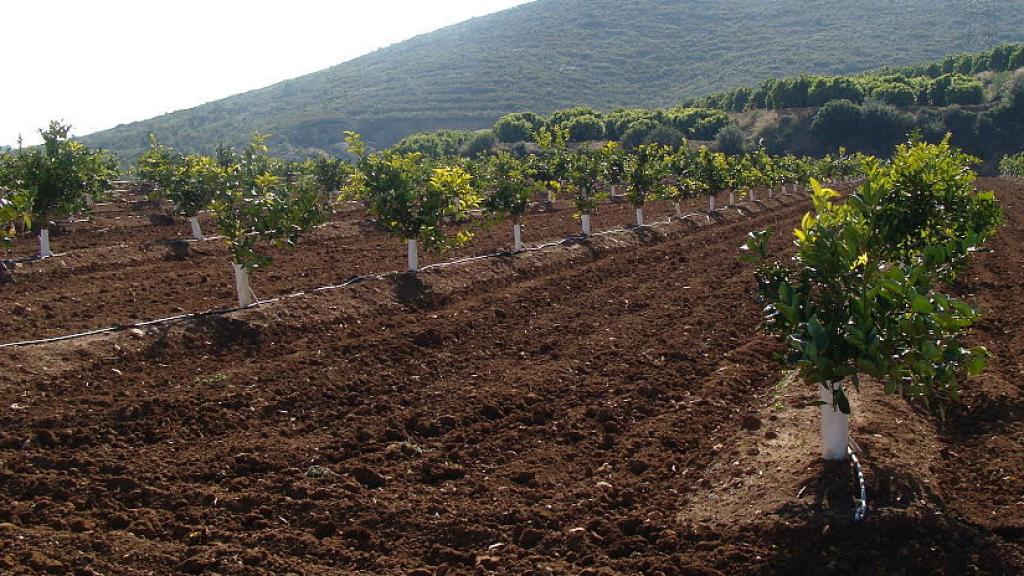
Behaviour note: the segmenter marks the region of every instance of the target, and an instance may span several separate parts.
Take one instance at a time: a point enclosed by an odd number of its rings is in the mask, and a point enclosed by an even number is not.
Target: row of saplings
[[[864,158],[844,155],[817,160],[770,156],[763,151],[735,158],[703,148],[698,151],[646,145],[627,151],[612,143],[599,148],[569,148],[565,133],[543,131],[537,135],[542,151],[521,157],[502,152],[475,158],[431,159],[416,153],[368,152],[357,134],[348,133],[349,150],[359,158],[355,165],[331,157],[291,163],[269,156],[264,136],[257,135],[246,149],[220,148],[214,156],[179,153],[151,138],[151,148],[138,159],[138,175],[156,184],[157,196],[173,202],[175,213],[190,220],[194,238],[203,239],[197,215],[204,210],[212,210],[219,233],[231,250],[240,307],[252,305],[256,300],[250,285],[250,273],[271,263],[264,247],[293,244],[302,233],[326,221],[339,198],[361,200],[376,221],[392,235],[407,243],[409,271],[418,271],[418,249],[440,250],[469,241],[471,232],[451,233],[451,222],[464,220],[474,211],[482,209],[486,220],[506,219],[512,222],[514,252],[523,250],[522,223],[535,193],[572,196],[585,236],[591,235],[590,218],[612,191],[621,191],[636,208],[637,226],[644,226],[643,208],[648,199],[661,198],[675,201],[678,211],[681,200],[708,196],[710,212],[716,211],[715,198],[728,190],[733,205],[736,194],[754,199],[755,189],[794,188],[812,176],[830,179],[850,178],[859,173]],[[100,151],[93,151],[68,138],[68,128],[55,123],[44,133],[45,147],[0,156],[1,222],[34,222],[40,238],[40,256],[51,256],[46,223],[87,209],[85,198],[100,196],[116,173],[116,163]]]
[[[976,161],[950,146],[947,140],[937,145],[913,141],[898,147],[890,162],[868,161],[864,183],[840,203],[835,192],[812,182],[813,209],[795,230],[796,254],[786,263],[772,258],[767,247],[771,231],[752,233],[743,257],[755,265],[760,298],[765,307],[766,328],[786,346],[783,363],[796,370],[804,382],[815,387],[820,396],[823,453],[825,460],[845,460],[852,452],[848,442],[849,390],[859,388],[865,377],[882,385],[887,393],[901,395],[943,412],[948,403],[958,401],[961,383],[984,368],[988,354],[984,348],[965,346],[964,337],[980,313],[972,306],[940,291],[965,271],[971,252],[995,233],[1001,221],[1001,212],[993,193],[976,191],[971,165]]]

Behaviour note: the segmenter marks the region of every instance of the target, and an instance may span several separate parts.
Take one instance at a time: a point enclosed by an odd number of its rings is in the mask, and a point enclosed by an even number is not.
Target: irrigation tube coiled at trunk
[[[310,289],[265,300],[257,299],[257,303],[247,307],[236,307],[214,308],[203,311],[180,314],[163,318],[127,324],[122,324],[71,334],[37,339],[0,343],[0,349],[46,344],[77,339],[97,335],[122,331],[162,324],[231,313],[262,304],[273,303],[314,293],[324,292],[343,288],[359,283],[372,280],[378,280],[407,273],[401,270],[353,277],[343,283]],[[560,240],[529,247],[517,252],[509,250],[500,251],[424,266],[421,271],[443,268],[486,259],[511,256],[518,253],[537,252],[594,237],[603,237],[636,229],[633,227],[608,230],[594,233],[589,236],[573,235]],[[668,224],[707,214],[706,212],[694,212],[651,223],[641,228],[648,228]]]
[[[857,477],[860,496],[857,507],[854,512],[854,522],[860,522],[864,520],[867,514],[868,506],[866,492],[866,484],[860,462],[852,447],[848,445],[847,451],[853,468]]]

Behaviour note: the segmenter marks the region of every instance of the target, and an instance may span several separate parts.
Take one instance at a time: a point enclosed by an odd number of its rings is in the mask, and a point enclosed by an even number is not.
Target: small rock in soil
[[[377,472],[366,467],[356,467],[349,473],[361,484],[370,488],[380,488],[386,484],[386,478]]]
[[[520,526],[515,531],[513,535],[513,542],[517,545],[523,548],[531,548],[540,542],[544,537],[544,533],[531,527]]]
[[[757,417],[753,415],[747,415],[742,418],[741,427],[746,430],[753,431],[759,430],[762,426],[761,420]]]

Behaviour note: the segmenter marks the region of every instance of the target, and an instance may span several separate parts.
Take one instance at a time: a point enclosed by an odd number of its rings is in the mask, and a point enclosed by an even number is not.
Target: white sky
[[[32,0],[3,2],[0,13],[0,133],[0,145],[14,145],[20,133],[28,144],[39,143],[37,130],[57,118],[71,123],[75,135],[82,135],[123,123],[144,119],[268,85],[328,67],[422,33],[521,4],[528,0],[283,0],[177,0],[158,2],[146,0]]]

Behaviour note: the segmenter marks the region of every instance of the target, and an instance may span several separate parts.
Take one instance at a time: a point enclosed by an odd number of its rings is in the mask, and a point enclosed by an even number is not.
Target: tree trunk
[[[193,238],[198,241],[203,241],[204,237],[201,228],[198,218],[194,216],[189,218],[190,225]]]
[[[644,226],[644,221],[643,208],[636,208],[636,224],[639,228]]]
[[[39,258],[46,258],[53,256],[50,245],[49,231],[48,228],[41,228],[39,234]]]
[[[584,214],[581,216],[582,228],[582,232],[583,236],[588,237],[591,235],[591,223],[589,214]]]
[[[521,252],[523,249],[521,227],[521,223],[514,223],[513,227],[514,245],[514,252]]]
[[[416,240],[408,240],[407,244],[408,252],[407,258],[408,260],[408,270],[411,272],[419,272],[418,257],[418,248]]]
[[[254,294],[251,288],[251,284],[249,270],[240,264],[232,263],[233,268],[238,299],[239,307],[244,308],[254,305],[256,302]]]
[[[819,392],[820,400],[825,403],[821,407],[821,419],[822,453],[824,459],[832,461],[842,461],[847,459],[847,448],[849,441],[849,416],[840,412],[838,408],[833,406],[833,394],[830,388],[823,386],[819,386]],[[841,389],[841,384],[836,387]]]

